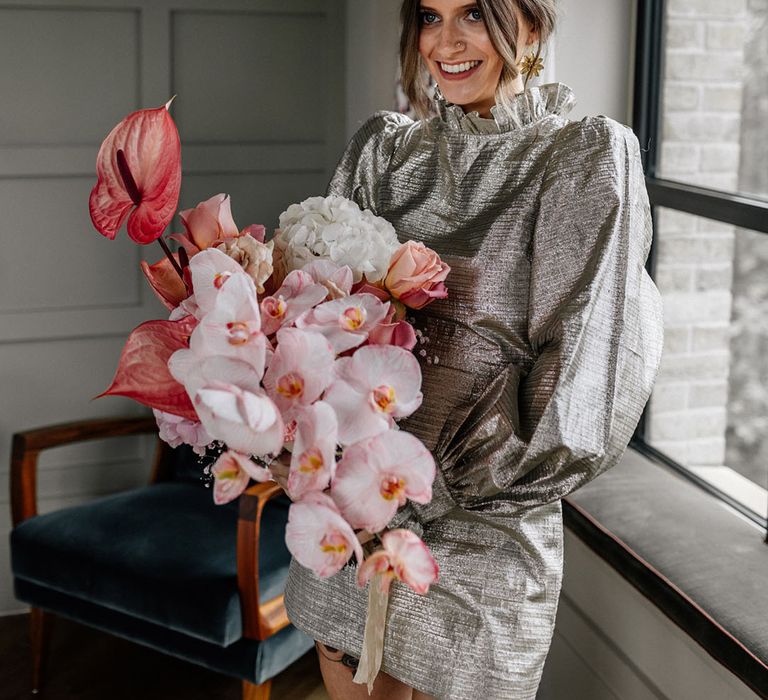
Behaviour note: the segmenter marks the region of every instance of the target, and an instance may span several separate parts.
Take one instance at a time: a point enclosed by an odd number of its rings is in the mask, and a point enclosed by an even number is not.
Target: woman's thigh
[[[331,700],[413,700],[413,690],[408,686],[390,676],[382,671],[378,673],[374,683],[372,695],[368,695],[367,685],[352,682],[355,670],[342,663],[343,652],[327,647],[321,643],[315,642],[324,683]],[[430,700],[429,696],[419,695],[420,700]]]

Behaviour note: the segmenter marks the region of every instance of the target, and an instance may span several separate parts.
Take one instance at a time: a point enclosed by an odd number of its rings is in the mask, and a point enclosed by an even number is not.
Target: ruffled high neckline
[[[561,82],[552,82],[535,86],[530,86],[513,97],[509,113],[497,104],[491,107],[492,118],[482,118],[476,110],[466,114],[461,106],[448,102],[436,87],[434,99],[439,118],[451,129],[473,134],[497,134],[523,128],[553,114],[564,116],[575,106],[577,100],[573,91],[568,85]]]

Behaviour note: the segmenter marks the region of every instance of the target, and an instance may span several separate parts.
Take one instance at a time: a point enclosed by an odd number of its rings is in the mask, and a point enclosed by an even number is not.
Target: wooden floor
[[[161,700],[239,700],[241,696],[240,682],[146,648],[60,618],[56,620],[52,632],[49,660],[45,676],[47,681],[39,695],[33,696],[30,691],[31,666],[27,615],[0,617],[0,700],[29,700],[34,697],[43,700]],[[329,700],[322,683],[315,650],[311,651],[273,680],[271,700]]]

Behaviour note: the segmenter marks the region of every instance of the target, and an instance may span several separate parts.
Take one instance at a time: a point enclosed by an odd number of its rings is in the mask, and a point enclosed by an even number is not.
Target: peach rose
[[[224,239],[236,237],[240,234],[232,217],[230,205],[230,199],[228,195],[220,193],[199,204],[194,208],[181,211],[179,215],[186,230],[186,234],[173,234],[169,236],[183,245],[190,257]]]
[[[449,295],[444,282],[451,268],[442,261],[437,253],[420,242],[408,241],[398,248],[393,255],[384,284],[393,296],[408,307],[418,310],[437,298],[445,298]]]

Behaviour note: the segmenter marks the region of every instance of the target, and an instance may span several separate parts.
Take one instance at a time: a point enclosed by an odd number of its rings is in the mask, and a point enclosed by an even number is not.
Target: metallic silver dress
[[[533,700],[550,646],[562,582],[563,534],[561,499],[615,464],[624,452],[656,379],[663,339],[661,296],[644,268],[652,236],[652,224],[637,138],[629,128],[603,115],[571,121],[565,116],[576,101],[569,86],[558,82],[531,87],[515,97],[511,116],[494,107],[488,120],[438,98],[439,115],[423,123],[394,112],[376,112],[352,138],[332,178],[328,193],[349,197],[392,222],[401,241],[413,239],[433,248],[453,268],[446,282],[450,295],[411,315],[429,341],[420,346],[424,401],[417,412],[399,425],[424,441],[439,465],[431,504],[424,506],[408,503],[389,524],[419,531],[440,566],[439,579],[424,597],[395,581],[389,603],[382,670],[421,691],[449,700]],[[324,580],[292,560],[285,600],[291,622],[314,638],[359,658],[367,609],[367,589],[356,588],[354,563]]]

